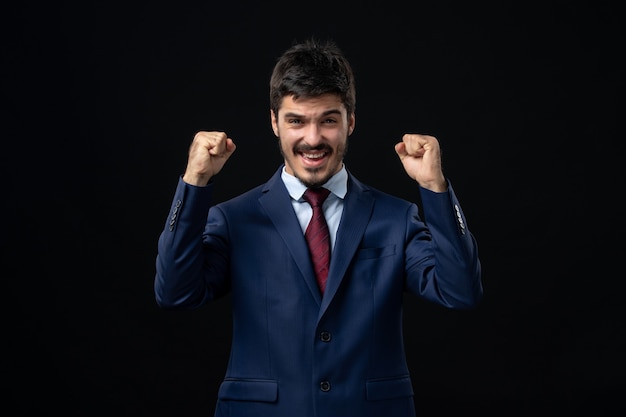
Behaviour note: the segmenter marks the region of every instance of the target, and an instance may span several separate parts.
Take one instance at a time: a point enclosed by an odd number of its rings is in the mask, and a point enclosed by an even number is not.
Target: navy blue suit
[[[221,417],[265,416],[272,417],[415,417],[412,384],[405,357],[402,332],[402,301],[406,291],[450,308],[465,309],[474,308],[482,297],[481,273],[476,243],[468,228],[452,187],[443,193],[433,193],[418,186],[428,223],[419,217],[416,205],[362,184],[349,173],[348,190],[332,256],[326,292],[322,298],[317,286],[304,237],[280,174],[282,165],[268,182],[230,200],[211,207],[213,185],[194,187],[179,180],[170,213],[158,243],[155,288],[157,304],[168,309],[195,309],[229,292],[232,296],[233,334],[231,354],[224,380],[219,389],[215,415]]]

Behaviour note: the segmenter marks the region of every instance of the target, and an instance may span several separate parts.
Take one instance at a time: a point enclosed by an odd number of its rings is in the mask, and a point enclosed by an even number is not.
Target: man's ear
[[[353,132],[355,128],[356,119],[355,117],[355,113],[352,113],[349,119],[349,125],[348,132],[348,136],[350,136]]]
[[[278,125],[277,118],[273,111],[274,110],[270,110],[270,115],[272,128],[276,137],[278,137]]]

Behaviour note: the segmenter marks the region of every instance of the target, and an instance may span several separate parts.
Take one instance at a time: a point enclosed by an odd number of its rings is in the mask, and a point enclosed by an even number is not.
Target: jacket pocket
[[[273,380],[236,379],[225,379],[220,386],[217,397],[221,400],[258,401],[267,402],[273,402],[277,401],[278,387],[277,381]]]
[[[406,375],[401,377],[378,379],[370,380],[366,382],[366,392],[367,400],[375,401],[396,398],[413,396],[413,389],[410,377]]]
[[[355,256],[357,260],[369,259],[380,258],[396,254],[395,253],[395,245],[388,245],[390,246],[371,248],[363,248],[359,249]]]

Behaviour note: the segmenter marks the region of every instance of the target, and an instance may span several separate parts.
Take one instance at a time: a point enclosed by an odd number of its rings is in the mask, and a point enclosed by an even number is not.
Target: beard
[[[313,147],[306,145],[296,145],[291,151],[291,158],[298,157],[299,154],[304,152],[319,151],[327,152],[331,166],[330,171],[327,167],[317,168],[311,168],[303,167],[308,174],[307,178],[303,178],[298,171],[292,168],[293,174],[300,182],[308,188],[315,188],[320,187],[324,184],[336,173],[340,170],[343,165],[343,161],[348,149],[348,142],[347,138],[343,145],[338,146],[336,150],[325,144],[320,144],[319,146]],[[279,135],[278,142],[277,140],[280,153],[286,163],[290,160],[283,149],[282,142]],[[333,168],[332,165],[336,160],[337,166]]]

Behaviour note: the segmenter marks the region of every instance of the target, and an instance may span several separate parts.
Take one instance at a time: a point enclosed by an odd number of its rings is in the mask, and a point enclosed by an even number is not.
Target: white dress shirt
[[[347,192],[347,183],[348,175],[344,164],[341,170],[327,181],[323,186],[331,191],[331,192],[323,204],[324,215],[330,232],[331,252],[335,244],[337,231],[343,210],[343,200]],[[295,177],[287,173],[283,166],[281,177],[291,197],[292,204],[301,226],[303,235],[312,215],[312,207],[302,197],[307,187],[303,184]]]

